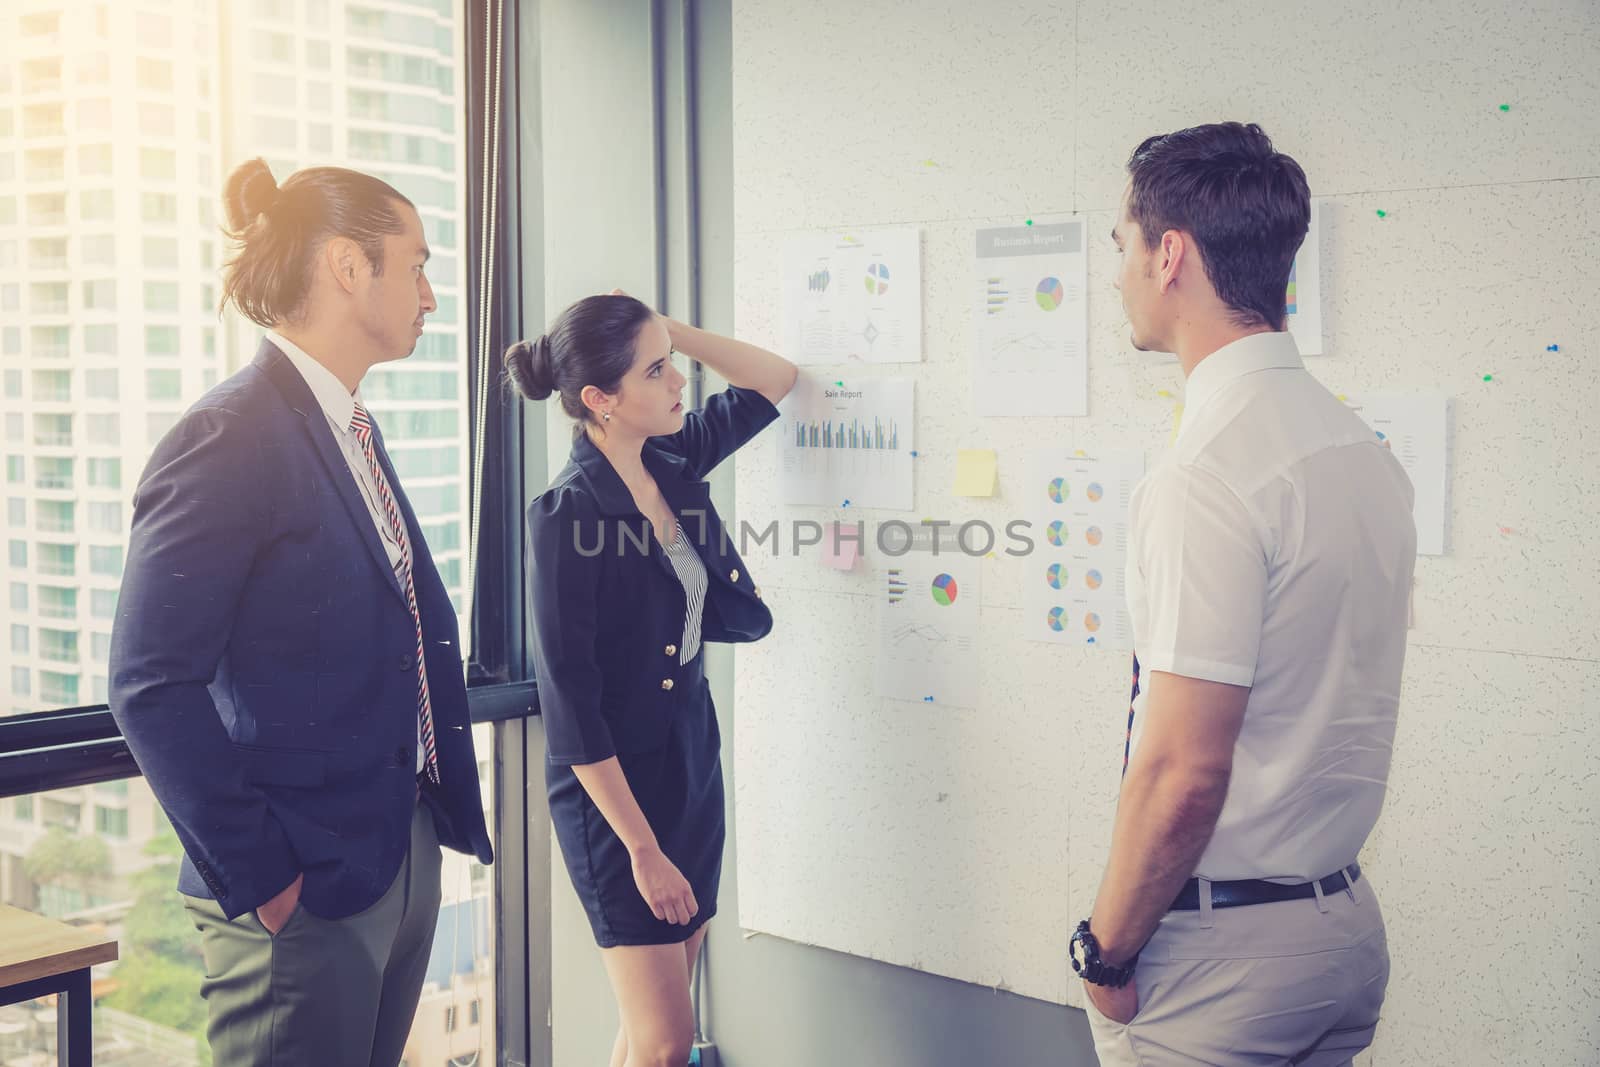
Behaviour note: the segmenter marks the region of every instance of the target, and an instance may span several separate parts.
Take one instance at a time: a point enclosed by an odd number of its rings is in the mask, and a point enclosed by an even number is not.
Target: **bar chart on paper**
[[[780,407],[781,422],[777,441],[780,492],[786,504],[868,507],[908,510],[913,507],[912,457],[913,441],[913,384],[907,379],[866,379],[856,383],[821,383],[803,375]]]
[[[876,451],[893,451],[899,448],[899,424],[892,419],[887,423],[875,417],[870,424],[857,420],[795,420],[793,426],[795,448],[850,449]]]

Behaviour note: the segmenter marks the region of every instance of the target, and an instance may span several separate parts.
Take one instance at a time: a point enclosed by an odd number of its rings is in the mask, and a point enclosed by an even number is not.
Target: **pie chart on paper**
[[[1060,280],[1054,277],[1046,277],[1038,284],[1035,294],[1039,307],[1047,312],[1057,310],[1064,301],[1065,295],[1063,286]]]
[[[931,585],[931,593],[935,602],[941,606],[948,607],[954,603],[958,595],[958,585],[952,576],[948,574],[940,574],[933,581]]]
[[[1045,578],[1052,589],[1061,589],[1066,582],[1068,577],[1067,569],[1061,563],[1051,563],[1047,569]]]
[[[867,291],[874,295],[882,295],[887,292],[890,272],[886,264],[874,262],[868,266],[864,281]]]

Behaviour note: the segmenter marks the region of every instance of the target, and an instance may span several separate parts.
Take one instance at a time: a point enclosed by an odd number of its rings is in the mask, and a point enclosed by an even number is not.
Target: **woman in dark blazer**
[[[578,422],[570,463],[527,510],[527,554],[535,673],[547,745],[547,784],[553,825],[575,888],[585,907],[623,1018],[611,1059],[612,1067],[683,1066],[694,1034],[688,981],[708,920],[714,915],[725,833],[720,735],[700,652],[705,641],[747,642],[766,636],[773,618],[711,503],[705,476],[777,417],[776,406],[796,381],[796,367],[772,353],[661,317],[633,298],[616,293],[584,299],[566,310],[543,338],[515,345],[505,354],[508,371],[523,394],[538,401],[559,392],[564,410]],[[700,361],[732,384],[695,412],[683,411],[684,379],[672,360],[678,350]]]

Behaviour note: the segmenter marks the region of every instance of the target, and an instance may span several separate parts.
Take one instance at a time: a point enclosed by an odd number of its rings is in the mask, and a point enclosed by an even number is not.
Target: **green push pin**
[[[1380,209],[1376,211],[1377,218],[1378,217],[1381,219],[1387,218],[1387,211]]]
[[[1485,382],[1492,382],[1493,378],[1492,374],[1485,374],[1482,380]]]
[[[1501,104],[1498,109],[1502,112],[1509,112],[1511,109],[1511,105],[1507,104]]]
[[[1025,225],[1030,227],[1033,225],[1033,221],[1031,218],[1025,220]]]

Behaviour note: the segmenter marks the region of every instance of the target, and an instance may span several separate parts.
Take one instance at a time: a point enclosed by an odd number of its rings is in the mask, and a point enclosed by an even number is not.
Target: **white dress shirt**
[[[1238,340],[1202,360],[1188,380],[1182,421],[1174,448],[1139,484],[1132,501],[1127,583],[1136,649],[1144,679],[1134,710],[1131,745],[1138,746],[1152,671],[1250,688],[1226,802],[1196,873],[1211,880],[1262,878],[1298,882],[1324,877],[1355,860],[1380,812],[1391,762],[1416,547],[1411,486],[1398,461],[1367,425],[1307,372],[1289,333],[1262,333]]]
[[[286,356],[307,384],[325,416],[384,547],[392,571],[398,572],[401,556],[399,543],[380,504],[376,487],[361,443],[350,427],[359,394],[348,391],[333,372],[276,331],[268,330],[264,336]],[[417,771],[423,770],[424,758],[419,717],[418,722]]]

